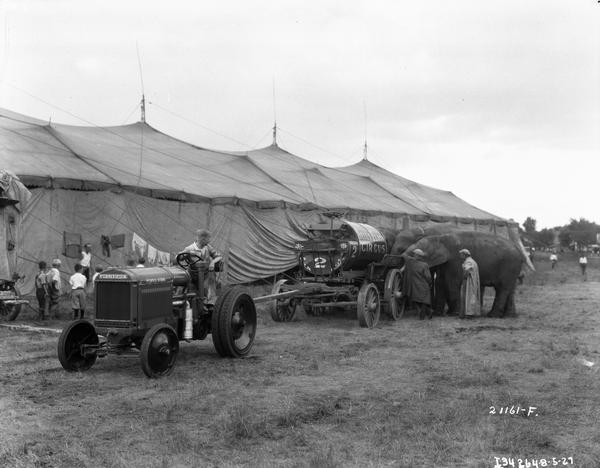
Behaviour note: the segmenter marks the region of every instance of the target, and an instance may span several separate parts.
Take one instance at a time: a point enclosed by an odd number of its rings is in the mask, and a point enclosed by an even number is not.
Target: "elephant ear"
[[[411,252],[417,248],[423,250],[426,255],[424,260],[430,268],[446,263],[451,257],[448,249],[440,240],[440,236],[428,236],[411,245],[411,246],[406,249],[405,253]]]
[[[427,252],[429,256],[425,259],[430,267],[434,267],[442,264],[447,262],[450,258],[450,254],[448,249],[443,245],[438,243],[436,248],[431,252]]]

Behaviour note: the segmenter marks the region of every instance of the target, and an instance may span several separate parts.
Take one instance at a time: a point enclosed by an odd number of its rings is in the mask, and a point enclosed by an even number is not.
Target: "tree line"
[[[536,220],[531,217],[527,217],[523,224],[523,229],[519,228],[522,235],[526,241],[534,246],[543,247],[549,247],[555,245],[556,236],[561,247],[569,247],[575,243],[579,246],[586,246],[597,243],[597,234],[600,233],[600,225],[584,218],[575,219],[571,218],[569,223],[563,226],[559,226],[552,228],[545,228],[539,231],[536,230]]]

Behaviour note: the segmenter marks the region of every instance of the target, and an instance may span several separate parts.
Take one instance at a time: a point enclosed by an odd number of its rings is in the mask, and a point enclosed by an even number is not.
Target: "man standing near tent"
[[[424,319],[425,315],[432,320],[431,295],[431,276],[429,266],[424,260],[425,254],[422,250],[417,248],[412,253],[412,257],[408,256],[406,259],[403,276],[404,280],[402,291],[417,309],[420,321]]]
[[[463,276],[461,288],[461,303],[459,315],[460,318],[470,318],[482,315],[481,314],[480,285],[478,266],[472,257],[470,251],[466,249],[461,249],[459,253],[463,261],[462,266]]]
[[[79,264],[83,267],[81,272],[85,277],[88,284],[90,279],[91,259],[92,261],[91,245],[86,243],[82,252],[81,253],[80,261]]]
[[[208,273],[205,277],[206,281],[207,303],[214,304],[216,300],[217,294],[216,288],[215,265],[222,260],[222,255],[210,244],[211,234],[208,230],[200,229],[196,233],[196,241],[191,244],[184,249],[184,252],[188,252],[197,255],[206,266],[208,270]],[[193,268],[200,270],[201,266],[196,264]]]

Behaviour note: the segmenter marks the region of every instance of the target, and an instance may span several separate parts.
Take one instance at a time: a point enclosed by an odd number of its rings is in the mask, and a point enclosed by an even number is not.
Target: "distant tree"
[[[568,246],[573,242],[577,242],[579,246],[583,246],[596,243],[596,235],[600,230],[600,226],[594,222],[589,221],[584,218],[580,218],[579,220],[571,219],[569,224],[562,228],[559,234],[560,243],[564,246]]]
[[[536,221],[535,219],[531,217],[527,217],[523,224],[524,229],[527,234],[531,234],[536,232]]]
[[[559,241],[561,246],[567,247],[571,244],[572,240],[571,234],[567,226],[565,226],[560,230],[559,235]]]
[[[540,244],[547,247],[552,245],[554,243],[555,231],[552,229],[545,228],[538,232],[536,236],[539,243]]]

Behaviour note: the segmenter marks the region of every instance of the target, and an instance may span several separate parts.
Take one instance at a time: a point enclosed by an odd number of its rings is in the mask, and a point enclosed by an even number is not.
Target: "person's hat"
[[[413,250],[413,255],[421,257],[424,257],[425,255],[425,253],[420,249],[418,248]]]
[[[469,250],[467,249],[461,249],[459,252],[459,254],[463,254],[467,256],[471,256],[471,254]]]
[[[62,263],[60,259],[53,259],[52,261],[52,265],[61,265]]]

